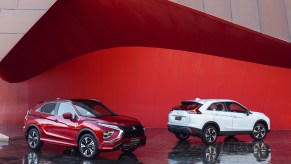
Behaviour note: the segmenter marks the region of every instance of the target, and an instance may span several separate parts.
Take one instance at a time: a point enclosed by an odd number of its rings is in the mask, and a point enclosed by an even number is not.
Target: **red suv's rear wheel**
[[[41,148],[43,144],[44,143],[40,141],[40,135],[39,131],[35,128],[33,128],[29,130],[27,136],[27,141],[30,148],[34,150],[37,150]]]

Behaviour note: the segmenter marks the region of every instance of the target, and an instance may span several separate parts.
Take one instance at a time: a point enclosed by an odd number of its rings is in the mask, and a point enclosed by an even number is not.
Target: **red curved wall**
[[[167,115],[172,107],[178,104],[181,100],[198,98],[227,98],[236,100],[253,110],[264,112],[271,118],[271,125],[273,129],[291,129],[291,91],[291,69],[280,68],[224,58],[196,53],[156,48],[129,47],[109,49],[95,52],[74,59],[50,70],[28,81],[29,87],[28,96],[31,104],[41,100],[59,97],[88,98],[95,98],[101,100],[115,111],[121,114],[133,116],[139,119],[148,127],[166,127],[167,119]]]
[[[37,76],[24,82],[16,84],[9,84],[2,81],[1,88],[1,113],[0,120],[3,125],[7,124],[22,124],[25,112],[28,106],[34,105],[38,101],[60,97],[63,98],[95,98],[100,100],[106,104],[118,113],[135,117],[142,121],[146,127],[166,127],[167,121],[167,115],[172,107],[178,104],[181,100],[198,98],[227,98],[237,100],[252,110],[264,112],[271,118],[271,129],[291,129],[291,89],[291,69],[282,68],[252,63],[219,57],[196,53],[165,49],[155,48],[133,47],[122,47],[93,52],[71,60]]]

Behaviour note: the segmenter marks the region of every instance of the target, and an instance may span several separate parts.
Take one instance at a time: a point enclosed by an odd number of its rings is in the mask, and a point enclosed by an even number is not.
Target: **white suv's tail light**
[[[182,105],[179,105],[173,108],[172,111],[175,110],[180,110],[185,111],[190,114],[203,114],[198,110],[202,105],[202,104],[190,102],[182,102]]]
[[[198,109],[195,109],[191,110],[187,110],[186,112],[190,114],[202,114]]]

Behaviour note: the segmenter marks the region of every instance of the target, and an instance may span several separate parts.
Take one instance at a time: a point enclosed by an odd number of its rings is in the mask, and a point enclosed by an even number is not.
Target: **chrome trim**
[[[118,126],[105,124],[101,123],[97,123],[100,125],[104,127],[106,127],[117,130],[121,130]]]
[[[109,141],[102,141],[105,143],[111,143],[115,141],[116,140],[120,139],[121,138],[123,134],[123,130],[118,127],[119,126],[105,124],[101,123],[98,123],[99,125],[105,127],[113,129],[120,131],[119,132],[118,136],[116,138]]]
[[[44,129],[43,130],[43,131],[46,135],[55,137],[67,140],[73,141],[74,140],[63,136],[52,133],[48,132]]]
[[[78,145],[66,142],[59,141],[50,139],[42,138],[40,138],[41,141],[45,141],[50,142],[63,144],[68,145],[76,146]]]

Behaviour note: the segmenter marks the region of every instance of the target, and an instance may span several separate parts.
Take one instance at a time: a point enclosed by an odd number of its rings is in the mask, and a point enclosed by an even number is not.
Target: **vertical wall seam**
[[[230,1],[230,16],[231,22],[235,23],[233,19],[233,15],[232,11],[233,13],[232,6],[232,0],[228,0]]]
[[[19,9],[19,4],[20,0],[18,0],[17,4],[16,9]]]
[[[226,58],[222,58],[220,72],[220,76],[223,77],[223,72],[224,74],[223,70],[224,72],[224,67]],[[218,88],[221,88],[223,84],[223,78],[220,78],[219,84]],[[217,94],[219,98],[223,98],[223,96],[219,93],[217,93]]]
[[[256,0],[257,4],[257,10],[259,22],[259,29],[262,34],[263,32],[261,22],[260,14],[259,3],[258,1],[260,0]]]
[[[203,10],[206,14],[206,11],[205,0],[202,0],[203,5],[202,3],[203,9]]]
[[[288,17],[287,9],[286,2],[285,0],[282,0],[284,5],[285,14],[285,18],[287,23],[288,37],[289,40],[287,41],[290,42],[291,40],[290,31],[289,26],[290,28],[289,23],[290,23]]]

